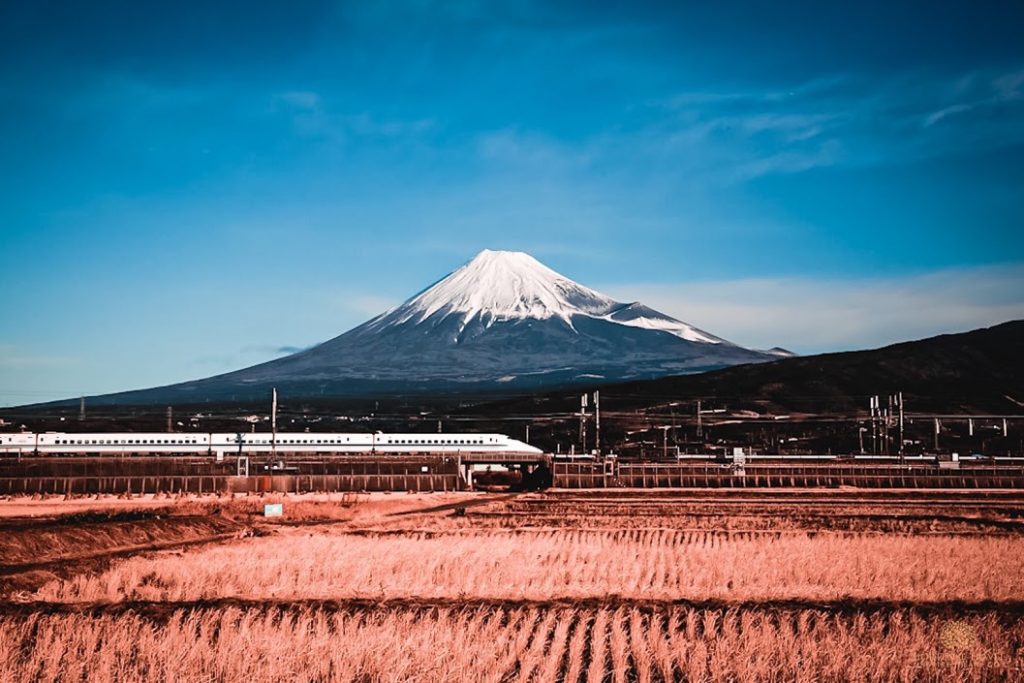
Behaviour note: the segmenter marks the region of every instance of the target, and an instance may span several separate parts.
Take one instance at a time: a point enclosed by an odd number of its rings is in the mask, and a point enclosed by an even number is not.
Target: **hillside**
[[[738,366],[701,374],[603,385],[601,389],[603,404],[616,410],[636,409],[670,401],[704,399],[718,405],[756,410],[761,414],[846,412],[867,407],[868,397],[902,391],[909,410],[958,413],[1024,414],[1024,321],[1013,321],[988,328],[896,344],[878,349],[789,358],[767,363]],[[487,410],[513,414],[578,410],[578,392],[558,392],[535,397],[491,404]]]

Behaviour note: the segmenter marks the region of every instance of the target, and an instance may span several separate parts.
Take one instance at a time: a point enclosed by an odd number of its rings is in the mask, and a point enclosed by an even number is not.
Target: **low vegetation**
[[[183,555],[160,554],[129,559],[99,573],[50,582],[38,590],[38,599],[57,602],[210,600],[225,596],[252,599],[336,599],[455,598],[533,600],[601,598],[610,595],[646,600],[711,599],[742,601],[790,599],[829,600],[876,598],[901,601],[998,601],[1024,598],[1024,584],[1006,578],[1018,575],[1024,560],[1024,544],[1014,538],[884,536],[687,532],[669,530],[587,531],[565,530],[436,534],[413,532],[394,535],[292,532],[199,549]]]
[[[1005,623],[991,616],[959,618],[928,617],[912,611],[835,615],[813,610],[702,610],[678,607],[649,610],[634,608],[457,608],[342,611],[315,609],[266,609],[178,610],[161,619],[130,613],[115,615],[68,614],[0,617],[0,680],[18,683],[78,680],[155,681],[520,681],[613,682],[716,681],[820,681],[1021,680],[1022,620]]]
[[[41,573],[47,578],[0,601],[0,681],[339,681],[624,682],[1024,680],[1024,533],[1018,527],[1019,505],[1010,500],[969,503],[783,501],[662,500],[628,501],[576,494],[520,497],[385,497],[328,501],[285,499],[285,518],[260,521],[263,499],[181,502],[177,513],[244,531],[205,545],[145,552]],[[51,555],[35,530],[57,528],[26,521],[20,547],[50,556],[84,551],[73,545],[100,537],[122,540],[122,519],[103,532],[98,521],[54,538]]]

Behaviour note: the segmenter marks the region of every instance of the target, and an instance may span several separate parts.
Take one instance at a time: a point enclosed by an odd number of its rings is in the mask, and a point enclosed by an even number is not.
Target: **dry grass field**
[[[37,590],[37,599],[56,602],[193,601],[232,597],[248,599],[391,599],[580,600],[614,596],[644,600],[784,600],[834,601],[850,598],[924,602],[949,600],[972,601],[1024,599],[1024,582],[1007,581],[1024,567],[1024,542],[1009,538],[772,535],[654,530],[634,531],[497,531],[387,535],[361,535],[288,529],[273,535],[205,547],[183,555],[173,551],[128,559],[99,574],[81,575],[48,583]]]
[[[324,681],[643,681],[941,681],[1019,679],[1024,628],[1019,620],[1008,624],[991,615],[954,618],[923,617],[911,610],[836,615],[820,610],[764,609],[723,609],[547,606],[535,607],[466,606],[458,607],[342,610],[237,608],[178,610],[155,619],[148,614],[55,614],[0,618],[0,668],[6,681]]]
[[[692,681],[1024,680],[1024,535],[1019,498],[935,497],[864,499],[835,492],[797,498],[694,494],[683,497],[540,494],[521,496],[369,496],[357,500],[285,499],[286,517],[272,521],[257,517],[264,499],[188,500],[163,510],[153,524],[202,519],[211,531],[239,529],[173,547],[155,544],[99,562],[66,560],[34,572],[0,597],[0,681],[13,681]],[[36,519],[9,523],[4,548],[32,548],[48,559]],[[46,535],[68,528],[62,549],[83,537],[75,525],[50,521]],[[123,542],[125,520],[115,517],[107,537]],[[140,545],[156,534],[139,513]],[[0,555],[0,572],[16,573],[15,563]]]

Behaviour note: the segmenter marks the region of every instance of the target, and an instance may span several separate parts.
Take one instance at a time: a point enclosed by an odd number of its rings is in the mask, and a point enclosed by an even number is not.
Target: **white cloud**
[[[638,301],[745,346],[766,348],[778,345],[802,353],[812,353],[867,348],[952,332],[958,332],[1024,318],[1024,263],[1015,265],[951,269],[924,274],[856,280],[805,277],[763,278],[669,284],[611,284],[601,289],[621,300]]]

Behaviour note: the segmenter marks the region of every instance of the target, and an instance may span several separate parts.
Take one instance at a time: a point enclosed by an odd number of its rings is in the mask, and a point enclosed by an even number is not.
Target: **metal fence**
[[[775,465],[762,464],[739,467],[730,464],[692,463],[556,463],[554,467],[554,486],[562,488],[732,488],[833,487],[848,486],[862,488],[999,488],[1024,489],[1024,466],[965,466],[958,469],[944,469],[936,466],[862,465],[853,464]]]
[[[462,485],[458,459],[450,456],[417,456],[386,458],[373,458],[344,456],[285,460],[285,470],[265,470],[263,462],[248,462],[248,476],[239,476],[239,458],[231,457],[220,461],[210,458],[186,457],[36,457],[0,459],[0,495],[51,494],[100,494],[187,493],[203,494],[221,492],[444,491],[458,490]]]

